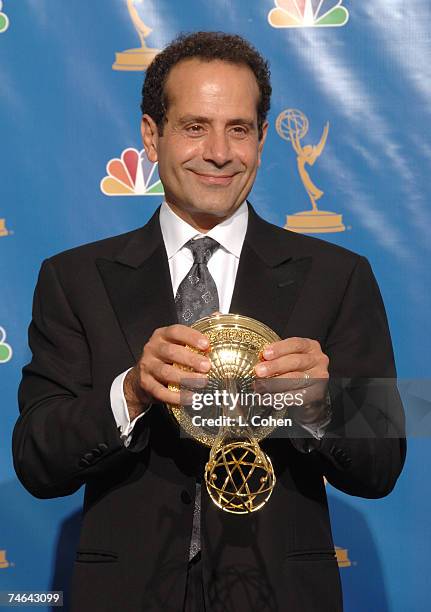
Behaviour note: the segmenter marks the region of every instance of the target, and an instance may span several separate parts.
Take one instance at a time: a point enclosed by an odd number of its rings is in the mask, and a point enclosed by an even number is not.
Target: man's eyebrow
[[[245,125],[250,128],[252,129],[256,127],[256,123],[253,119],[241,117],[237,117],[239,118],[235,118],[228,121],[228,125]]]
[[[189,114],[179,117],[178,123],[182,125],[189,123],[211,123],[211,119],[207,117]],[[237,117],[227,121],[227,125],[245,125],[252,129],[256,127],[255,121],[249,118]]]
[[[187,114],[179,118],[179,123],[182,124],[190,123],[194,122],[199,123],[207,123],[210,121],[208,117],[189,114]]]

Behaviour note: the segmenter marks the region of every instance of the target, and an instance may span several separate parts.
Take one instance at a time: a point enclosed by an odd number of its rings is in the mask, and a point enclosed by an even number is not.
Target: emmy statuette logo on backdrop
[[[357,564],[356,561],[352,562],[349,557],[347,548],[343,548],[335,545],[334,547],[336,555],[336,558],[339,568],[347,568]],[[325,488],[328,483],[325,477],[324,480]]]
[[[10,564],[6,557],[6,550],[0,550],[0,569],[5,569],[9,567],[10,565]]]
[[[0,365],[6,363],[11,360],[13,353],[12,348],[9,344],[5,342],[6,338],[6,332],[4,328],[0,326]]]
[[[136,7],[137,2],[142,3],[142,0],[127,0],[127,6],[131,20],[136,30],[141,43],[141,47],[129,49],[121,52],[116,52],[116,60],[112,67],[114,70],[129,71],[141,71],[146,70],[154,58],[159,53],[159,49],[147,47],[145,40],[151,33],[152,29],[147,26],[142,20]]]
[[[352,563],[348,556],[348,549],[340,548],[342,547],[335,546],[336,557],[338,565],[340,568],[344,568],[351,567]]]
[[[7,236],[9,235],[9,232],[7,228],[6,227],[6,221],[4,218],[0,218],[0,237]]]
[[[329,132],[329,122],[325,125],[320,142],[316,145],[302,145],[302,140],[308,132],[309,124],[307,117],[301,111],[294,109],[287,109],[279,114],[276,121],[276,130],[280,137],[290,143],[296,154],[298,171],[312,206],[311,210],[303,211],[288,216],[285,228],[294,232],[311,234],[341,232],[345,230],[342,220],[342,215],[334,212],[319,210],[316,203],[325,194],[313,182],[305,166],[313,166],[324,150]]]
[[[149,161],[143,148],[140,152],[134,148],[128,148],[123,151],[120,158],[111,159],[108,163],[106,168],[107,174],[102,180],[100,186],[102,193],[108,196],[163,196],[164,192],[162,184],[158,175],[157,168],[158,164]]]
[[[268,15],[268,21],[271,26],[275,28],[295,28],[318,27],[338,27],[343,26],[349,21],[349,12],[342,4],[342,0],[275,0],[276,8],[271,9]]]
[[[3,2],[4,1],[0,0],[0,34],[4,32],[8,29],[9,25],[9,19],[7,15],[3,12],[2,13]]]

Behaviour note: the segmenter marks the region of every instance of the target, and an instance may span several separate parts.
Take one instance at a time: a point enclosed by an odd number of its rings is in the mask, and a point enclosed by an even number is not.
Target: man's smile
[[[192,170],[190,170],[199,180],[205,184],[210,185],[220,185],[225,186],[230,185],[236,174],[228,174],[220,175],[214,174],[202,173]]]

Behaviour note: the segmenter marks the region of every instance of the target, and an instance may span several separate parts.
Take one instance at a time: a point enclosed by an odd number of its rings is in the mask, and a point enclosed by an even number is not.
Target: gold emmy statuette
[[[326,124],[319,144],[315,146],[311,145],[302,146],[301,141],[308,132],[309,124],[307,117],[301,111],[294,109],[287,109],[278,116],[276,122],[276,129],[280,137],[290,142],[297,156],[297,165],[300,176],[311,202],[312,210],[299,212],[292,215],[288,215],[285,228],[298,233],[324,233],[341,232],[346,229],[342,221],[342,215],[334,212],[319,210],[316,202],[325,194],[312,181],[305,166],[313,166],[324,150],[329,132],[329,123]]]
[[[0,218],[0,237],[3,236],[7,236],[9,232],[8,231],[5,225],[5,219]]]
[[[9,567],[9,563],[6,558],[6,550],[0,550],[0,569],[4,569]]]
[[[348,556],[348,550],[337,546],[335,546],[335,549],[337,561],[339,567],[350,567],[352,564]]]
[[[113,66],[113,70],[134,71],[139,71],[146,70],[160,50],[155,48],[151,48],[147,47],[145,40],[152,31],[141,19],[135,5],[134,0],[127,0],[127,5],[132,22],[138,34],[141,43],[141,47],[130,49],[116,53],[116,60]]]
[[[208,394],[213,398],[220,396],[220,401],[214,400],[210,406],[204,406],[199,412],[202,422],[212,418],[215,425],[197,425],[191,420],[198,414],[192,404],[169,405],[169,409],[184,431],[203,444],[211,447],[208,461],[205,467],[205,483],[211,499],[222,510],[237,514],[246,514],[260,509],[268,500],[275,485],[275,475],[270,459],[260,448],[258,442],[271,433],[276,426],[265,426],[265,418],[274,411],[271,406],[261,406],[252,395],[255,376],[254,367],[261,359],[261,354],[265,346],[280,339],[276,333],[262,323],[251,318],[233,314],[222,314],[200,319],[191,326],[207,336],[211,346],[205,353],[212,362],[205,390],[193,390],[192,381],[184,376],[184,386],[169,385],[170,389],[178,391],[183,389]],[[250,424],[254,415],[260,416],[256,426]],[[247,393],[250,400],[243,401]],[[277,418],[284,413],[277,412]]]

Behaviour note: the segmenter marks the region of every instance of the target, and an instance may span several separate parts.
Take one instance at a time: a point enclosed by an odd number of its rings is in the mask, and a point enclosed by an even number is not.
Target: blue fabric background
[[[135,2],[144,21],[154,29],[147,41],[149,46],[161,48],[180,31],[207,29],[238,33],[251,40],[272,63],[273,95],[269,133],[262,166],[250,199],[262,217],[283,226],[287,215],[311,208],[298,173],[293,148],[276,133],[275,119],[286,108],[301,109],[311,123],[303,144],[318,144],[325,122],[331,122],[327,146],[309,174],[325,194],[319,203],[321,209],[341,212],[347,231],[319,236],[368,256],[379,282],[388,313],[400,378],[408,380],[405,405],[409,416],[411,398],[415,395],[416,436],[410,438],[407,465],[392,496],[382,500],[362,500],[329,489],[335,543],[346,550],[352,565],[341,570],[347,612],[400,612],[428,610],[431,500],[428,463],[430,446],[426,424],[429,404],[431,282],[430,269],[431,75],[430,34],[431,7],[428,0],[343,1],[351,16],[344,27],[274,29],[266,17],[275,4],[272,0],[157,0]],[[0,364],[0,549],[10,565],[0,568],[0,590],[66,589],[78,527],[81,495],[42,502],[27,494],[14,477],[10,448],[11,432],[18,413],[16,395],[21,368],[29,359],[26,334],[31,314],[32,293],[41,261],[58,251],[144,225],[162,198],[152,197],[106,197],[99,188],[109,160],[130,146],[140,150],[139,109],[142,73],[112,70],[116,52],[140,46],[124,0],[4,0],[2,11],[9,16],[10,27],[0,35],[0,139],[1,153],[0,214],[10,235],[0,237],[0,323],[14,352],[11,359]]]

